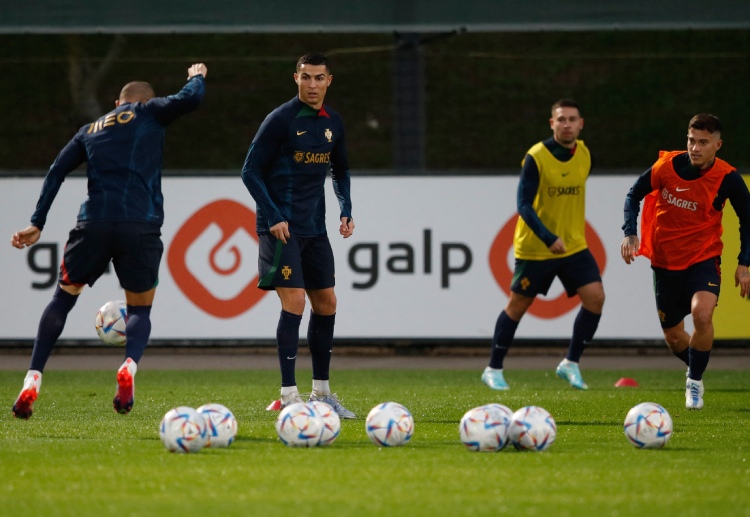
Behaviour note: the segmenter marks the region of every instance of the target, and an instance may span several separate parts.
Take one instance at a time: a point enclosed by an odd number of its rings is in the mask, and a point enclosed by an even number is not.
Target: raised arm
[[[202,62],[191,66],[188,70],[188,80],[185,86],[176,94],[165,97],[159,97],[149,100],[146,104],[147,108],[153,112],[155,118],[162,124],[166,126],[179,117],[196,110],[204,98],[205,92],[205,78],[207,74],[207,68]]]

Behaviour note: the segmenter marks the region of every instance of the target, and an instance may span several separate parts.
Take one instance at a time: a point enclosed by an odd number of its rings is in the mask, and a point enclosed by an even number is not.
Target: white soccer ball
[[[508,407],[502,404],[496,403],[489,403],[491,404],[486,404],[485,407],[488,407],[506,414],[509,420],[512,418],[514,411]]]
[[[197,408],[197,412],[202,416],[206,424],[207,432],[207,440],[206,447],[217,448],[228,447],[234,440],[236,436],[238,424],[236,419],[232,412],[226,407],[220,404],[214,403],[208,403]]]
[[[513,413],[510,424],[509,435],[509,439],[516,449],[524,451],[535,451],[540,452],[550,448],[556,437],[556,424],[554,419],[550,413],[545,409],[537,406],[526,406]]]
[[[324,424],[320,439],[317,445],[322,446],[327,446],[334,442],[340,434],[341,426],[339,414],[329,404],[316,400],[306,403],[309,405],[321,416]]]
[[[126,302],[119,300],[106,302],[98,311],[95,318],[95,328],[98,335],[105,344],[119,346],[124,345],[126,340],[125,334],[127,319],[127,315]]]
[[[503,449],[508,441],[508,434],[512,411],[503,405],[497,404],[490,404],[470,409],[462,418],[459,425],[459,435],[462,442],[469,450],[481,452],[494,452]]]
[[[414,421],[413,417],[407,408],[400,404],[395,402],[386,402],[378,405],[373,408],[366,417],[365,428],[367,436],[375,445],[384,446],[398,446],[406,444],[412,438],[414,431]]]
[[[661,405],[650,402],[645,402],[634,406],[627,414],[624,423],[624,433],[629,442],[637,448],[660,448],[667,444],[672,434],[673,428],[673,423],[670,415]]]
[[[277,418],[275,426],[278,435],[281,441],[286,445],[290,447],[312,447],[319,444],[324,431],[325,423],[322,416],[316,411],[314,407],[302,402],[291,404],[283,409]]]
[[[169,451],[187,453],[200,451],[205,445],[208,438],[205,420],[195,409],[185,406],[179,406],[172,409],[165,414],[161,421],[159,434],[164,445]]]

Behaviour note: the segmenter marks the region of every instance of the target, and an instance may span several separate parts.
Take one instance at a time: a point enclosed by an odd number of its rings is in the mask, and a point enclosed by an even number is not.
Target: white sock
[[[284,402],[288,401],[295,396],[299,396],[297,385],[293,386],[285,386],[281,387],[281,401]]]
[[[123,363],[118,370],[118,372],[124,368],[127,368],[133,378],[136,374],[137,370],[137,363],[130,358],[127,358]]]
[[[313,379],[312,384],[312,392],[313,396],[318,397],[322,397],[330,394],[329,380],[319,380]]]
[[[568,360],[567,358],[564,358],[561,362],[560,364],[562,365],[577,364],[576,362]]]
[[[37,370],[29,370],[24,378],[23,389],[24,390],[34,387],[39,394],[42,381],[42,373]]]
[[[488,365],[485,369],[486,372],[491,372],[496,371],[501,372],[503,371],[502,367],[501,369],[496,369],[489,366]]]

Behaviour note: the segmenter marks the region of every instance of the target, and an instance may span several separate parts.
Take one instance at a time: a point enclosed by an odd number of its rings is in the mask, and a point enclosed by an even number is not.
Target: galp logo
[[[513,274],[513,270],[509,263],[509,256],[513,248],[513,240],[518,214],[509,219],[497,235],[491,247],[489,257],[490,268],[497,283],[506,295],[510,297],[510,290]],[[527,312],[543,319],[554,319],[562,316],[569,312],[579,305],[580,301],[577,296],[569,298],[564,290],[559,296],[548,300],[538,296]],[[602,276],[606,265],[606,253],[602,242],[595,230],[586,221],[585,234],[589,249],[597,262]]]
[[[194,304],[207,313],[220,318],[230,318],[245,312],[257,303],[266,293],[256,287],[258,281],[257,268],[253,257],[257,257],[257,236],[255,230],[256,219],[254,213],[245,206],[235,201],[223,199],[210,203],[193,214],[176,233],[168,251],[167,262],[171,273],[177,285]]]

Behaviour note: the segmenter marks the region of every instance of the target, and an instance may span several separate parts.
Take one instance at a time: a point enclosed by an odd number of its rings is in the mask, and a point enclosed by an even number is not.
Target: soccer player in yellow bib
[[[515,266],[509,301],[497,320],[493,338],[490,362],[482,375],[482,381],[495,391],[510,389],[503,375],[503,361],[513,341],[518,324],[539,294],[546,294],[555,277],[560,279],[569,297],[578,295],[583,304],[576,318],[567,354],[555,371],[557,376],[569,382],[572,387],[584,390],[588,388],[583,380],[578,365],[586,344],[592,340],[600,319],[605,297],[598,265],[588,248],[585,236],[585,184],[591,169],[591,155],[583,141],[578,139],[584,123],[578,104],[570,99],[561,99],[552,106],[550,124],[554,136],[531,147],[524,158],[517,196],[518,219],[514,237]]]

